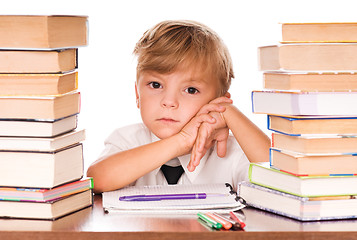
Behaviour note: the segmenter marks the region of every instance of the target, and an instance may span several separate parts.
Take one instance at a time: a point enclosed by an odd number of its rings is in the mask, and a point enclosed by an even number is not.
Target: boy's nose
[[[176,97],[170,94],[169,94],[165,96],[164,97],[161,102],[161,106],[167,108],[177,108],[178,106],[179,105]]]

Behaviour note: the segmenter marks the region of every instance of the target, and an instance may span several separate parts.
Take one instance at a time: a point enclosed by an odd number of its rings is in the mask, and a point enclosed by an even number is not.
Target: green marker
[[[197,212],[198,217],[203,221],[209,226],[212,228],[218,229],[222,228],[222,224],[219,223],[208,217],[204,214],[199,212],[198,214]]]

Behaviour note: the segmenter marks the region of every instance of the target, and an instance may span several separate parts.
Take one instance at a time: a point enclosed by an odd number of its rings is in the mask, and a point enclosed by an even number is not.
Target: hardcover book
[[[83,178],[83,179],[75,181],[55,187],[50,189],[38,188],[30,188],[8,187],[0,187],[0,201],[6,200],[7,201],[19,201],[42,202],[46,202],[53,201],[59,198],[61,198],[91,189],[93,188],[93,178]]]
[[[0,186],[33,188],[52,188],[60,185],[69,182],[82,178],[84,173],[83,152],[82,144],[76,144],[59,150],[46,152],[32,151],[0,151]]]
[[[327,71],[331,72],[336,71],[341,71],[343,72],[357,70],[357,43],[337,43],[339,44],[327,43],[302,43],[300,44],[284,44],[269,46],[264,46],[259,48],[259,63],[260,70],[275,70],[298,71]]]
[[[22,74],[0,74],[0,95],[41,95],[43,96],[48,95],[59,95],[63,94],[77,90],[78,86],[78,71],[69,71],[71,72],[48,74],[44,73]]]
[[[83,192],[78,193],[74,194],[61,198],[56,199],[52,201],[44,202],[37,202],[15,201],[0,201],[0,217],[11,218],[35,219],[48,220],[54,220],[77,211],[90,206],[93,204],[93,197],[92,188]]]
[[[75,47],[87,45],[88,36],[87,35],[87,28],[88,22],[86,16],[53,15],[0,15],[0,46],[3,48],[21,49],[30,48],[39,48],[46,49]]]
[[[357,92],[309,92],[275,91],[252,91],[252,109],[254,113],[261,113],[273,115],[325,115],[329,116],[333,115],[350,116],[357,116],[357,108],[351,106],[357,105]]]
[[[282,171],[286,171],[295,175],[334,175],[345,174],[350,175],[357,174],[357,153],[337,153],[315,154],[305,154],[283,150],[279,149],[271,148],[270,153],[270,162],[273,167],[277,168]]]
[[[303,154],[316,154],[347,153],[357,153],[357,135],[352,135],[322,134],[309,134],[297,136],[291,136],[286,134],[272,133],[272,147],[285,150],[302,153]]]
[[[80,113],[80,92],[71,92],[69,93],[57,96],[0,96],[0,119],[35,119],[50,120],[57,119]]]
[[[298,176],[285,172],[281,171],[270,166],[269,162],[262,164],[257,164],[251,163],[249,170],[249,181],[252,183],[273,189],[298,196],[305,197],[335,196],[348,195],[357,195],[357,175],[312,176]]]
[[[51,120],[21,119],[0,119],[0,140],[2,136],[3,137],[54,137],[71,131],[77,128],[77,114],[58,119]]]
[[[0,52],[0,73],[60,73],[75,70],[77,67],[77,49],[70,49],[48,50],[8,50],[2,49]]]
[[[344,91],[357,90],[357,73],[351,72],[298,72],[276,71],[268,71],[263,73],[263,78],[264,88],[268,89],[277,90],[288,90],[311,91]]]
[[[341,43],[346,42],[357,42],[357,22],[323,22],[321,23],[282,23],[282,42],[286,43],[301,42],[320,42],[324,43],[333,42],[337,42]]]
[[[357,135],[357,117],[330,116],[280,116],[268,115],[267,121],[268,129],[277,132],[283,133],[289,135],[293,135],[297,136],[305,134],[346,134],[350,135],[353,134]]]
[[[355,196],[320,197],[314,197],[310,198],[306,197],[301,197],[282,192],[247,182],[241,182],[239,185],[239,196],[245,200],[247,205],[270,212],[288,217],[302,221],[310,221],[325,220],[344,219],[357,218],[357,200]]]
[[[85,130],[76,130],[51,138],[41,137],[43,138],[37,137],[0,137],[0,150],[5,151],[24,151],[29,152],[27,151],[37,152],[35,151],[49,152],[54,151],[76,144],[85,140]]]

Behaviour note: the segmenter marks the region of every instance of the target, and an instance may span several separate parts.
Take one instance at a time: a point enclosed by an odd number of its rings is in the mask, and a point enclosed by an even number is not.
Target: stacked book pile
[[[240,184],[240,195],[252,206],[256,207],[301,220],[313,220],[353,218],[357,217],[357,184],[357,57],[357,23],[311,23],[303,24],[282,24],[283,41],[279,45],[259,47],[260,66],[264,76],[264,91],[253,91],[252,96],[253,112],[268,114],[268,129],[273,131],[270,158],[270,164],[250,164],[250,182]]]
[[[81,16],[20,16],[2,15],[0,19],[0,191],[0,217],[46,219],[55,219],[83,208],[92,205],[92,179],[83,179],[83,153],[82,142],[85,138],[84,130],[77,130],[77,116],[80,110],[80,94],[78,90],[78,81],[77,62],[78,46],[85,46],[87,42],[87,17]]]

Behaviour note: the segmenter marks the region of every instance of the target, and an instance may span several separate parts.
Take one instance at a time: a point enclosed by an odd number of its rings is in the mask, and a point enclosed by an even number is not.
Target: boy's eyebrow
[[[208,78],[194,78],[190,77],[189,79],[183,81],[188,83],[203,84],[210,84],[210,80],[209,82]]]

